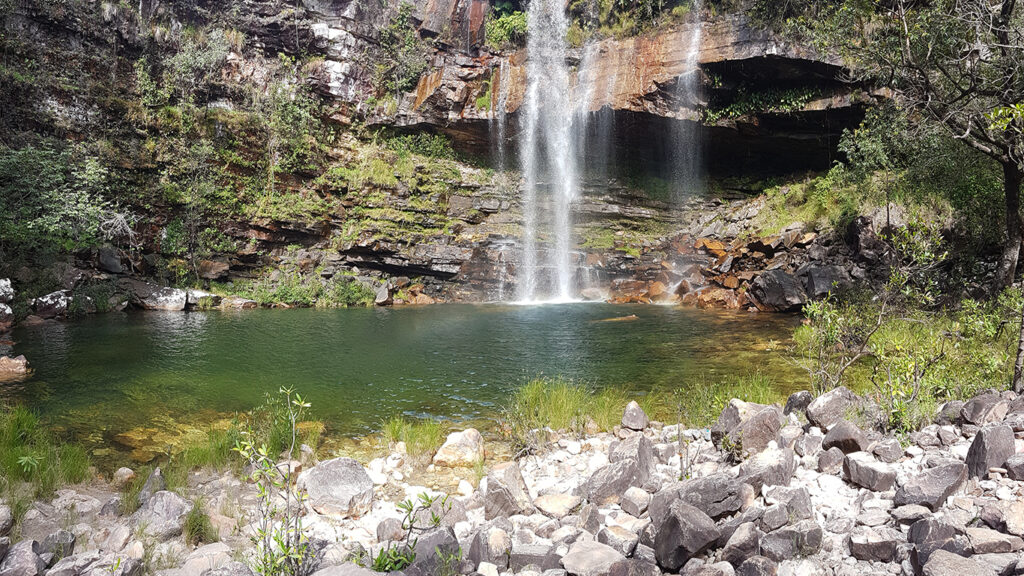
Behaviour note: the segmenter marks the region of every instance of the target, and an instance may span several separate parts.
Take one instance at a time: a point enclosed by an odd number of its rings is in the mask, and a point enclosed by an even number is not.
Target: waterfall
[[[509,66],[506,59],[502,58],[499,63],[496,73],[492,68],[491,83],[491,100],[489,121],[496,129],[488,131],[492,136],[497,166],[499,172],[507,171],[506,154],[506,142],[508,118],[506,113],[511,81],[508,75]]]
[[[700,134],[699,116],[684,120],[677,120],[673,125],[673,140],[672,145],[673,167],[672,176],[675,199],[679,201],[703,190],[702,144]],[[699,65],[699,59],[702,31],[701,0],[695,0],[691,9],[692,19],[691,30],[685,55],[685,68],[682,74],[678,77],[675,90],[675,97],[682,113],[688,109],[697,114],[701,76]]]
[[[566,62],[568,21],[564,0],[530,0],[527,9],[527,87],[521,111],[524,119],[519,137],[520,161],[524,180],[523,189],[524,228],[522,269],[518,288],[520,301],[555,300],[572,300],[575,296],[575,269],[572,262],[572,225],[571,204],[578,192],[577,155],[574,122],[577,116],[571,92],[570,71]],[[544,251],[539,248],[539,237],[542,233],[553,241],[553,248]]]

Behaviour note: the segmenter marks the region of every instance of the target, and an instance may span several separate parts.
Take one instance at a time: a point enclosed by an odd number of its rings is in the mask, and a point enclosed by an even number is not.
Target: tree
[[[859,0],[842,0],[814,7],[815,13],[796,20],[802,30],[809,33],[822,50],[839,52],[854,78],[891,89],[895,100],[917,120],[940,124],[955,138],[995,160],[1002,168],[1006,238],[993,292],[1013,282],[1022,241],[1020,195],[1024,172],[1024,148],[1021,144],[1020,117],[1012,112],[1024,98],[1024,16],[1016,0],[1005,0],[1001,3],[985,0],[886,0],[878,3]],[[1005,130],[995,120],[1008,122]]]

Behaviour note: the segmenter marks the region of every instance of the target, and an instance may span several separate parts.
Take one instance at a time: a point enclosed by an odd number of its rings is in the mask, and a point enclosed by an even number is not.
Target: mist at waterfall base
[[[503,279],[500,298],[526,304],[575,302],[588,283],[583,253],[577,249],[573,234],[574,210],[583,194],[604,194],[613,180],[632,183],[657,182],[647,190],[653,201],[678,205],[704,192],[701,129],[694,112],[700,103],[700,74],[698,64],[701,34],[700,17],[692,23],[686,50],[686,71],[677,80],[673,95],[682,117],[661,133],[648,135],[656,144],[646,143],[661,158],[638,161],[630,154],[628,142],[617,140],[616,125],[630,119],[601,103],[612,101],[618,78],[598,78],[601,55],[593,43],[582,48],[576,66],[569,59],[570,50],[565,38],[570,23],[562,0],[532,0],[527,6],[526,90],[516,121],[518,129],[513,136],[517,162],[510,159],[506,107],[508,96],[507,63],[503,60],[493,78],[500,78],[496,110],[492,109],[491,142],[498,170],[517,168],[521,174],[522,235],[520,240],[521,256],[515,275],[515,289],[507,289]],[[700,15],[700,2],[696,4],[694,13]]]

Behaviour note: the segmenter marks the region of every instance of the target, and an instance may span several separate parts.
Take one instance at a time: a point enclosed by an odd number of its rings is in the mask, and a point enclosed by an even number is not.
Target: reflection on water
[[[27,355],[37,371],[28,383],[0,388],[2,396],[26,403],[80,439],[100,445],[141,426],[155,436],[182,424],[204,425],[256,405],[283,386],[293,386],[312,402],[314,415],[324,420],[333,434],[358,435],[375,429],[382,419],[399,413],[456,419],[486,418],[507,400],[512,390],[536,375],[562,376],[599,386],[623,387],[640,393],[650,390],[670,390],[757,371],[771,373],[785,392],[795,386],[800,375],[777,353],[766,351],[771,342],[785,342],[796,321],[788,316],[699,311],[672,307],[576,304],[528,307],[500,305],[442,305],[414,308],[326,310],[265,310],[229,313],[148,313],[100,315],[75,323],[22,327],[15,332],[16,353]],[[628,322],[600,321],[632,314],[639,318]]]

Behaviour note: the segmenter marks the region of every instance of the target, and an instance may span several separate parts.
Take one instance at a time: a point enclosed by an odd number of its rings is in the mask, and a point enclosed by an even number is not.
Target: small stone
[[[115,471],[112,477],[112,483],[115,487],[122,488],[134,481],[136,477],[136,473],[131,469],[126,467],[122,467]]]

